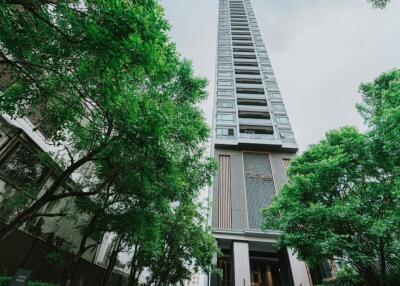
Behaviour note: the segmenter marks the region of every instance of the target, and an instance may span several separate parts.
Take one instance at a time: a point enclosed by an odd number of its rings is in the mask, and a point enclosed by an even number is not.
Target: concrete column
[[[247,242],[233,242],[233,252],[234,286],[251,286],[250,273],[249,247]]]
[[[312,286],[306,265],[303,261],[298,260],[291,249],[288,249],[288,253],[291,270],[294,283],[294,286]]]

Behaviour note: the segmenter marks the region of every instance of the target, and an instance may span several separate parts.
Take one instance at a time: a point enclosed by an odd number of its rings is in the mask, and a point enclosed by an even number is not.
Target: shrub
[[[364,286],[366,285],[361,277],[353,268],[349,267],[345,267],[337,273],[337,276],[335,280],[328,282],[324,283],[325,286]]]
[[[8,286],[11,280],[11,277],[0,277],[0,286]]]

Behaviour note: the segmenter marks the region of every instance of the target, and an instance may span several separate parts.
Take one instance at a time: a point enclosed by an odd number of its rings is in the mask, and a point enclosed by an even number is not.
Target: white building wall
[[[294,286],[312,286],[312,282],[310,281],[310,277],[305,263],[302,261],[298,260],[296,256],[293,251],[294,250],[288,249],[288,253],[290,265],[291,266],[292,274],[294,282]]]

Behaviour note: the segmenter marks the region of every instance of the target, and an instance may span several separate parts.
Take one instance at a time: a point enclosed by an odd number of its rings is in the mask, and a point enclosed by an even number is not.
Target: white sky
[[[254,9],[288,112],[297,140],[302,151],[310,144],[318,142],[324,135],[326,131],[346,125],[352,125],[362,128],[363,123],[355,108],[355,103],[359,101],[358,87],[361,82],[370,81],[383,72],[400,66],[400,0],[394,0],[385,10],[373,9],[366,0],[253,0]],[[209,79],[209,99],[201,105],[210,125],[214,92],[214,82],[216,49],[218,0],[161,0],[167,17],[172,25],[171,38],[175,42],[180,53],[193,61],[196,74]]]

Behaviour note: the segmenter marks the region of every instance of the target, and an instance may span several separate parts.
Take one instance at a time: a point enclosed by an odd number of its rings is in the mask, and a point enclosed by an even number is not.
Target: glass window
[[[221,96],[233,96],[233,90],[218,90],[218,95]]]
[[[280,98],[281,96],[279,92],[273,92],[269,91],[268,93],[271,97],[276,98]]]
[[[276,117],[276,120],[278,123],[287,124],[289,123],[289,121],[287,117]]]
[[[230,72],[220,72],[219,71],[218,76],[223,77],[232,77],[232,73]]]
[[[234,107],[234,103],[232,102],[225,102],[221,101],[223,102],[218,102],[217,106],[220,108],[232,108]]]
[[[279,111],[285,111],[285,108],[283,104],[273,104],[273,109]]]
[[[233,136],[234,134],[234,129],[230,128],[217,128],[217,136]]]
[[[293,132],[289,131],[281,131],[280,134],[282,138],[294,138],[294,136]]]
[[[232,86],[232,81],[218,81],[218,86]]]
[[[232,65],[230,64],[219,64],[219,68],[222,69],[231,69],[232,67]]]
[[[229,122],[233,122],[234,120],[234,115],[232,114],[217,114],[217,120],[220,121]]]
[[[228,56],[232,53],[229,51],[220,51],[218,52],[220,56]]]
[[[267,82],[267,86],[269,89],[273,89],[277,90],[278,88],[278,86],[276,82]]]
[[[232,61],[232,57],[230,56],[226,57],[228,56],[219,56],[218,60],[221,62],[230,62]]]
[[[47,173],[47,169],[39,160],[38,156],[32,150],[21,143],[18,143],[8,155],[3,160],[0,165],[0,172],[8,179],[20,187],[40,187],[44,182]]]

